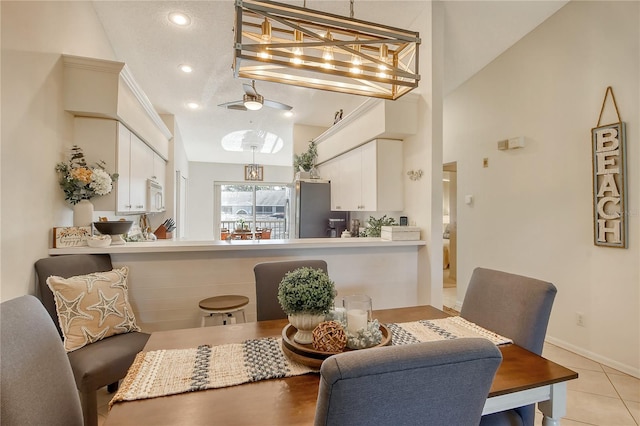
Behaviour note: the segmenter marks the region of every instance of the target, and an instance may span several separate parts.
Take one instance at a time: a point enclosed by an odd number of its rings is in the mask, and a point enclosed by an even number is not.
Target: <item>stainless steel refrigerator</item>
[[[332,233],[329,226],[329,219],[344,219],[345,227],[347,220],[347,213],[343,212],[331,211],[331,186],[329,181],[316,179],[310,180],[296,180],[293,186],[293,190],[290,215],[291,219],[291,224],[295,238],[321,238],[330,237]]]

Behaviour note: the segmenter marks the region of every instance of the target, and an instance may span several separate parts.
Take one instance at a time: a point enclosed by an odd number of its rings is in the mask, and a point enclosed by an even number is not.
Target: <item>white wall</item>
[[[293,125],[293,153],[298,155],[308,150],[309,142],[328,129],[325,127],[304,125],[298,124]]]
[[[2,189],[1,224],[2,233],[1,250],[1,299],[5,300],[35,292],[34,262],[40,258],[48,256],[47,250],[51,245],[51,228],[71,222],[72,209],[65,203],[62,190],[58,187],[54,164],[64,159],[72,142],[72,115],[63,110],[62,101],[63,68],[61,58],[61,53],[115,60],[114,53],[103,31],[90,2],[61,2],[1,1],[1,84],[2,121],[1,174]]]
[[[189,175],[187,209],[187,233],[186,238],[190,240],[209,240],[214,239],[214,187],[215,183],[236,182],[244,182],[244,164],[209,163],[201,162],[189,162]],[[263,165],[264,184],[290,184],[293,180],[293,174],[292,167],[275,166]]]
[[[458,161],[458,300],[462,301],[473,267],[484,266],[552,281],[558,289],[547,335],[550,341],[631,374],[640,377],[640,233],[639,225],[640,151],[638,147],[640,120],[640,41],[640,2],[571,2],[446,98],[444,114],[444,162]],[[593,245],[592,224],[592,169],[590,129],[596,125],[607,85],[612,86],[622,118],[627,124],[627,138],[629,249],[597,247]],[[519,150],[497,151],[496,141],[524,135],[527,147]],[[576,326],[576,311],[584,315],[586,327]],[[464,197],[468,194],[474,197],[473,205],[464,205]],[[489,158],[489,168],[482,168],[483,157]],[[609,113],[602,124],[614,121]]]
[[[405,195],[404,199],[405,213],[409,223],[421,227],[421,238],[427,241],[427,246],[419,249],[418,294],[418,304],[430,304],[437,307],[442,307],[442,161],[442,85],[444,16],[441,2],[424,2],[424,8],[409,28],[420,32],[422,43],[420,47],[420,86],[415,91],[421,95],[418,104],[418,129],[415,135],[408,137],[403,141],[404,159]],[[423,177],[416,181],[410,180],[406,174],[408,170],[419,170],[424,172]]]

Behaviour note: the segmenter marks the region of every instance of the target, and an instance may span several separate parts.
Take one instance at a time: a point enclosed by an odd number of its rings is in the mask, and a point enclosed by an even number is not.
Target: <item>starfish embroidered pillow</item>
[[[140,330],[136,323],[134,314],[128,299],[128,293],[127,280],[128,270],[126,266],[106,272],[100,272],[67,278],[51,276],[47,279],[47,284],[54,295],[59,324],[63,334],[65,351],[70,352],[113,335],[131,332]]]

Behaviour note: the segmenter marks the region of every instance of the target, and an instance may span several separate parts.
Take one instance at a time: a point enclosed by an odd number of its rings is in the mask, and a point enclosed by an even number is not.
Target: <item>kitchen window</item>
[[[219,228],[214,230],[214,234],[219,238],[224,229],[231,231],[242,228],[250,230],[271,230],[270,239],[286,239],[288,234],[287,228],[288,220],[285,213],[288,200],[289,188],[285,185],[271,185],[238,183],[216,184],[216,204],[214,212],[217,218],[214,222]]]

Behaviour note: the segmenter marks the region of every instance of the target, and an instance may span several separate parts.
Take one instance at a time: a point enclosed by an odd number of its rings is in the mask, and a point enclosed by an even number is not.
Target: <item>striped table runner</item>
[[[239,343],[215,346],[203,345],[196,348],[151,351],[138,353],[118,391],[111,401],[110,406],[117,402],[151,398],[201,390],[218,388],[269,379],[290,377],[318,371],[289,359],[282,351],[281,338],[272,337],[249,340]],[[509,339],[482,328],[460,317],[450,317],[445,319],[423,320],[414,322],[386,324],[392,333],[392,345],[400,345],[439,340],[472,337],[482,337],[488,339],[497,345],[513,342]]]

